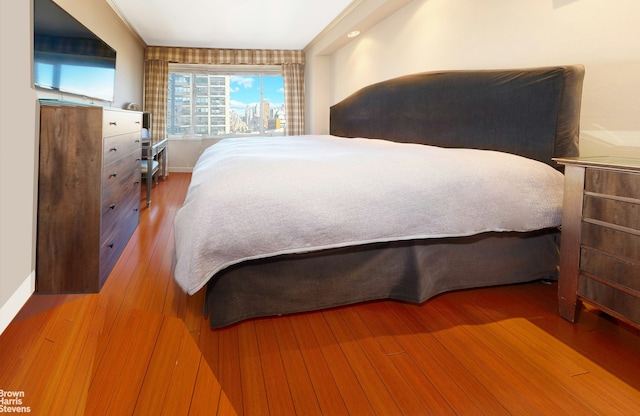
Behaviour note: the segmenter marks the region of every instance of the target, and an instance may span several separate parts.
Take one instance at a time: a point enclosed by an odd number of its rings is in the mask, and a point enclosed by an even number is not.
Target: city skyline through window
[[[230,76],[230,89],[231,109],[237,111],[239,115],[244,115],[245,108],[249,105],[255,105],[259,103],[260,97],[260,76],[237,75],[235,76]],[[266,75],[261,77],[263,85],[262,90],[263,99],[269,101],[270,105],[280,108],[284,105],[284,81],[282,76],[272,76]]]
[[[272,72],[260,73],[217,73],[213,71],[192,71],[176,70],[169,73],[167,118],[167,133],[170,138],[230,137],[252,135],[284,135],[286,120],[284,101],[284,81],[282,75],[277,75]]]

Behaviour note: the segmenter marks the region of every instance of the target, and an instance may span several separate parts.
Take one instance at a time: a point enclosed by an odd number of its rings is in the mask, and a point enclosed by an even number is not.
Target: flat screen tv
[[[33,0],[34,31],[33,80],[36,87],[107,101],[113,101],[115,81],[116,59],[116,51],[74,18],[52,0]]]

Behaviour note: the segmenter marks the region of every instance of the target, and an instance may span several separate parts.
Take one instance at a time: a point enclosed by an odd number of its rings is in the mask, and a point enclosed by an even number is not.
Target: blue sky
[[[247,104],[254,104],[259,101],[260,93],[260,81],[259,76],[232,76],[230,79],[230,90],[231,108],[240,114],[244,114],[244,111]],[[280,107],[284,101],[284,91],[283,78],[280,76],[263,76],[263,94],[264,98],[269,100],[272,105]]]

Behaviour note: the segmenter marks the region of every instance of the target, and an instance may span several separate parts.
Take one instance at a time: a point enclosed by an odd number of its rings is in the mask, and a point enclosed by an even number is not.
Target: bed
[[[412,74],[368,86],[330,108],[330,135],[227,139],[205,150],[195,166],[185,202],[175,217],[176,258],[173,277],[189,295],[205,289],[205,310],[214,329],[252,318],[303,312],[386,298],[419,303],[445,291],[557,278],[562,196],[562,168],[551,159],[578,155],[579,121],[584,69],[580,64],[526,69],[445,71]]]

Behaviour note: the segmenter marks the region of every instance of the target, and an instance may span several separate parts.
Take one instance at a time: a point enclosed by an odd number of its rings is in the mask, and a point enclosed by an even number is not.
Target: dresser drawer
[[[125,184],[129,184],[131,180],[140,182],[140,162],[141,158],[139,152],[133,152],[123,157],[104,167],[102,176],[103,192],[103,199],[105,196],[105,191],[114,186]]]
[[[583,246],[589,247],[624,258],[628,258],[636,261],[640,261],[640,236],[633,234],[594,224],[583,222],[581,233],[582,235],[581,242]]]
[[[136,151],[140,156],[141,152],[141,138],[140,134],[136,132],[114,136],[106,137],[104,138],[103,149],[104,154],[103,161],[104,166],[108,165],[125,156]]]
[[[100,249],[100,272],[99,283],[101,287],[112,268],[115,264],[137,226],[139,222],[139,213],[134,211],[129,211],[129,215],[124,216],[119,224],[113,227],[104,235]]]
[[[105,221],[112,217],[112,211],[119,209],[125,202],[133,198],[139,198],[140,192],[140,178],[138,174],[128,173],[121,177],[118,183],[114,183],[103,189],[102,198],[102,220]]]
[[[636,173],[623,172],[612,170],[606,170],[590,168],[586,170],[585,177],[585,191],[590,192],[629,198],[640,198],[640,174]]]
[[[137,112],[119,111],[105,109],[103,119],[103,136],[105,137],[138,131],[138,136],[141,136],[142,122],[142,114]]]
[[[102,206],[102,219],[101,235],[104,239],[112,228],[119,226],[119,222],[125,217],[129,215],[133,212],[139,215],[140,195],[140,186],[131,184],[133,185],[113,188],[119,192],[112,192],[109,198],[104,198]]]

